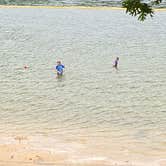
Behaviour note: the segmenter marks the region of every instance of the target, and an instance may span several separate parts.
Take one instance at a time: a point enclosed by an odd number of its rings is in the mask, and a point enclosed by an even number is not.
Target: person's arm
[[[58,72],[58,66],[57,66],[55,68]]]
[[[62,68],[65,68],[64,64],[63,66],[62,64]]]

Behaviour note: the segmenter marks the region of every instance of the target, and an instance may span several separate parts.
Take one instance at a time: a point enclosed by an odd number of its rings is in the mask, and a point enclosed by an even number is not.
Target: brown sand
[[[160,166],[166,166],[166,158],[165,160],[161,160],[159,163]]]
[[[12,139],[16,141],[15,142],[11,144],[0,144],[0,166],[40,166],[38,165],[51,166],[148,166],[144,164],[131,164],[128,162],[123,162],[123,163],[112,161],[108,161],[110,162],[103,160],[98,160],[86,161],[82,163],[76,161],[72,162],[69,160],[70,152],[64,153],[57,153],[46,150],[34,149],[34,148],[29,142],[27,137],[16,137]],[[164,160],[160,160],[157,164],[154,164],[154,166],[166,166],[166,160],[162,159]]]

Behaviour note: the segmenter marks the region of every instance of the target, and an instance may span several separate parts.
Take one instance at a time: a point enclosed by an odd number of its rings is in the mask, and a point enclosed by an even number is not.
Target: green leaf
[[[147,18],[147,16],[153,17],[154,12],[153,11],[152,6],[158,4],[162,2],[162,0],[157,0],[151,1],[151,5],[150,3],[145,3],[141,0],[123,0],[122,5],[125,9],[126,7],[126,13],[129,13],[129,15],[136,16],[138,16],[138,20],[143,21]]]

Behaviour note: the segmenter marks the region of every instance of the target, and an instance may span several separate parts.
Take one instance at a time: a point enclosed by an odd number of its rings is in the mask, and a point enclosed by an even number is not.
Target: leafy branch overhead
[[[148,15],[150,15],[152,18],[154,13],[152,7],[154,5],[158,5],[163,1],[161,0],[149,0],[149,2],[145,2],[142,0],[123,0],[122,5],[122,6],[126,8],[126,13],[128,13],[133,16],[138,16],[138,20],[143,21],[145,20]]]

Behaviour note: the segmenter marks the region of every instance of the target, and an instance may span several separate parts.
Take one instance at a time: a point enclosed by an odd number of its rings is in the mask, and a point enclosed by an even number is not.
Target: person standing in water
[[[58,77],[59,76],[63,75],[63,71],[65,67],[62,63],[61,65],[61,61],[57,61],[57,64],[55,68],[57,72]]]
[[[117,57],[114,63],[113,68],[114,66],[117,70],[118,68],[119,57]]]

